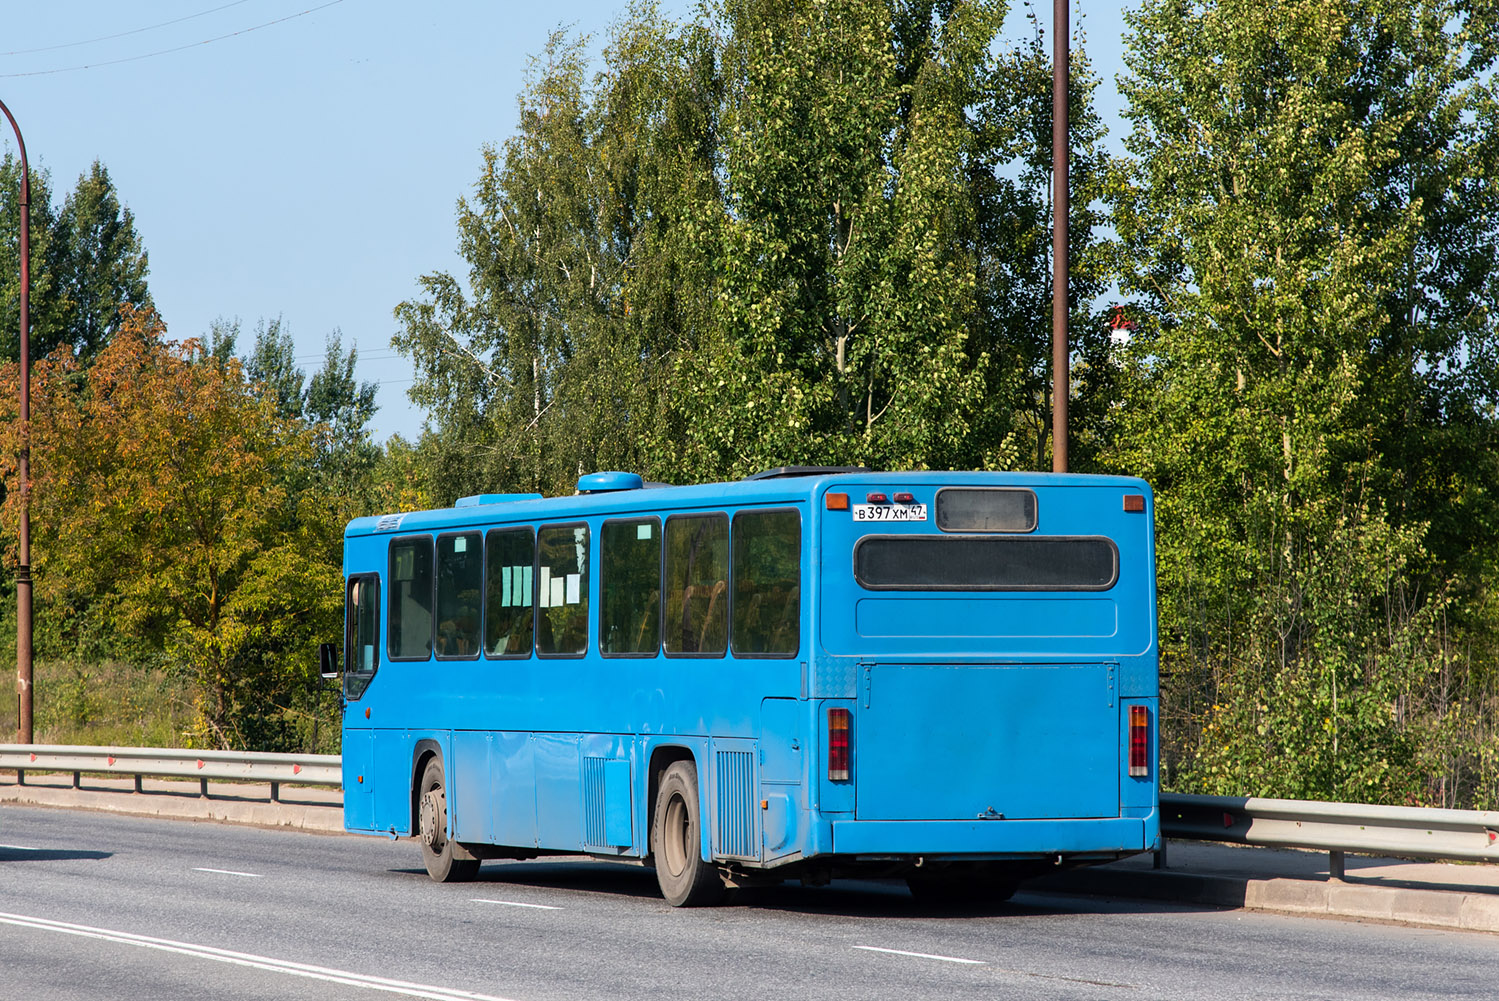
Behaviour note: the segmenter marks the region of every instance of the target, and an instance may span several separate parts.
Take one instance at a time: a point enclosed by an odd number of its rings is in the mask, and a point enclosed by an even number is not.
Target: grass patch
[[[187,683],[160,668],[143,668],[120,662],[81,664],[68,661],[38,660],[33,667],[34,742],[41,744],[98,746],[185,747],[190,735],[193,717],[192,697]],[[18,712],[18,697],[0,700],[0,743],[15,740]]]

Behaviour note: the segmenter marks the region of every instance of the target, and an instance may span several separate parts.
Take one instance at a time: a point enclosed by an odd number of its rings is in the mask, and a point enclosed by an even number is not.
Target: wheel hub
[[[446,815],[445,798],[440,791],[430,790],[421,798],[420,809],[420,821],[421,837],[426,846],[435,852],[440,851],[445,841]]]

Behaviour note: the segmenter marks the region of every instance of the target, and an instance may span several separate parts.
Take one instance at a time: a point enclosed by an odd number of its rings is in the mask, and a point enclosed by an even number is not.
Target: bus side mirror
[[[338,652],[334,644],[330,643],[324,643],[319,645],[319,653],[322,678],[329,680],[337,679],[340,674],[340,660]]]

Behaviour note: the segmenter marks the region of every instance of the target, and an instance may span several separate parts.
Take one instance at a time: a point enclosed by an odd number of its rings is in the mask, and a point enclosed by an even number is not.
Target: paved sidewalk
[[[1172,840],[1168,845],[1166,869],[1154,869],[1152,855],[1138,856],[1107,865],[1059,873],[1033,882],[1034,887],[1101,896],[1130,897],[1499,933],[1499,866],[1488,864],[1457,864],[1347,855],[1343,880],[1330,880],[1329,853]]]
[[[1031,888],[1093,896],[1138,898],[1499,933],[1499,865],[1439,863],[1347,855],[1344,880],[1330,880],[1328,853],[1174,840],[1168,847],[1166,869],[1154,869],[1152,855],[1141,855],[1115,863],[1057,873],[1026,883]],[[144,816],[244,824],[332,834],[343,833],[341,790],[281,784],[279,802],[271,802],[269,784],[210,782],[208,799],[201,796],[197,782],[144,778],[142,794],[133,792],[133,779],[82,776],[80,789],[73,789],[71,774],[28,774],[25,785],[16,785],[14,773],[0,773],[0,803],[108,811]]]

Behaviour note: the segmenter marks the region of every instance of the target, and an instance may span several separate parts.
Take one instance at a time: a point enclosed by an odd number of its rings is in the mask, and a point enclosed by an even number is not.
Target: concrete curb
[[[200,797],[195,785],[185,784],[191,791],[136,793],[131,792],[32,784],[0,786],[0,804],[90,810],[180,820],[195,820],[333,834],[344,834],[342,805],[295,802],[271,802],[268,787],[260,801],[239,796]]]
[[[1492,933],[1499,932],[1499,894],[1453,890],[1361,885],[1356,882],[1275,877],[1263,878],[1166,870],[1118,869],[1100,867],[1056,874],[1028,883],[1030,887],[1084,895],[1147,899],[1321,917],[1330,917]]]

